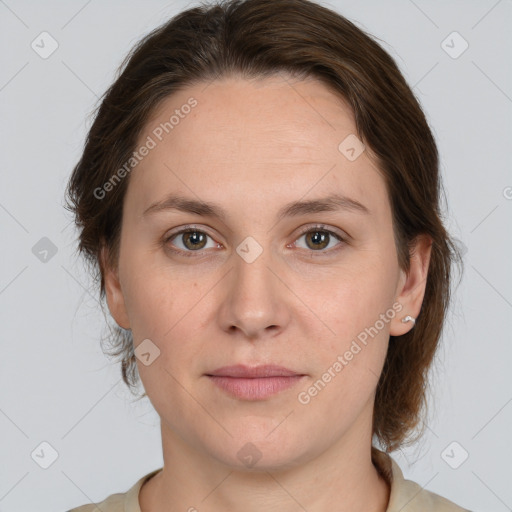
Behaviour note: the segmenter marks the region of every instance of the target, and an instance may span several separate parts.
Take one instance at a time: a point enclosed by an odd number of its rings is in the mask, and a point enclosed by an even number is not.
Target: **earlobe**
[[[130,325],[126,309],[123,292],[121,287],[117,268],[115,269],[108,264],[107,251],[104,245],[101,251],[101,273],[102,271],[104,281],[106,298],[110,313],[118,325],[125,329],[129,329]]]
[[[394,336],[399,336],[406,333],[414,327],[417,318],[420,312],[425,292],[429,268],[432,245],[432,238],[425,234],[417,237],[411,250],[409,271],[406,273],[402,271],[399,287],[397,294],[396,301],[400,303],[402,307],[400,314],[395,317],[391,323],[390,330],[390,334]]]

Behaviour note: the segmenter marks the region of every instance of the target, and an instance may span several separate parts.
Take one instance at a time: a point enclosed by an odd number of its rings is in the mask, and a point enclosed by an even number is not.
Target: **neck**
[[[140,491],[139,500],[142,512],[170,512],[174,510],[217,512],[228,510],[243,510],[249,512],[259,512],[263,510],[286,512],[305,510],[309,512],[323,512],[335,509],[339,512],[385,512],[389,501],[390,488],[388,483],[382,478],[371,460],[371,445],[366,436],[353,439],[345,437],[320,455],[304,464],[292,468],[263,471],[233,469],[212,458],[207,458],[193,449],[168,429],[162,424],[162,436],[164,452],[164,468],[144,485]]]

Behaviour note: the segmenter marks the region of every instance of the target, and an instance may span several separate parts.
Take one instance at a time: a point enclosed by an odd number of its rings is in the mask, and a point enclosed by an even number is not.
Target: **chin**
[[[210,446],[205,446],[205,450],[210,452],[211,456],[232,469],[238,471],[274,471],[287,470],[304,462],[312,457],[312,447],[304,445],[304,439],[313,440],[289,428],[279,432],[280,426],[275,426],[279,423],[269,418],[258,417],[257,421],[259,428],[253,422],[250,428],[246,428],[248,424],[240,425],[237,433],[228,428],[234,437],[222,436],[214,446],[210,444],[216,440],[209,439]]]

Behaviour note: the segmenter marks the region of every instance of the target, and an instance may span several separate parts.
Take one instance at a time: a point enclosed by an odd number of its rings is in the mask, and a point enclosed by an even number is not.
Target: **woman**
[[[406,479],[389,453],[410,440],[425,404],[426,375],[437,347],[449,298],[450,270],[458,254],[440,219],[438,152],[422,110],[391,57],[378,44],[342,16],[307,0],[249,0],[222,2],[185,11],[144,38],[131,53],[119,77],[105,95],[69,184],[69,202],[80,231],[79,249],[97,267],[101,291],[119,328],[116,341],[125,384],[136,387],[138,375],[161,420],[164,467],[142,477],[128,492],[111,495],[96,507],[101,511],[161,512],[173,510],[204,511],[459,511],[464,509]],[[92,503],[73,510],[97,510]]]

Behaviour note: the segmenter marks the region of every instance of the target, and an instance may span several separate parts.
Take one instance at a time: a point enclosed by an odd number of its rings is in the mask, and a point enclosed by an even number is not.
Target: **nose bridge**
[[[224,329],[231,330],[235,327],[244,332],[246,336],[252,338],[264,336],[266,332],[284,327],[287,321],[286,308],[278,280],[274,274],[275,270],[270,270],[276,265],[270,249],[261,245],[252,237],[247,237],[236,248],[236,252],[233,253],[233,269],[230,273],[230,281],[221,316]]]
[[[272,296],[272,279],[273,275],[268,268],[272,266],[272,256],[268,248],[264,248],[253,238],[248,236],[236,249],[236,257],[234,254],[234,271],[235,289],[243,296],[249,298],[259,299],[261,294]]]

